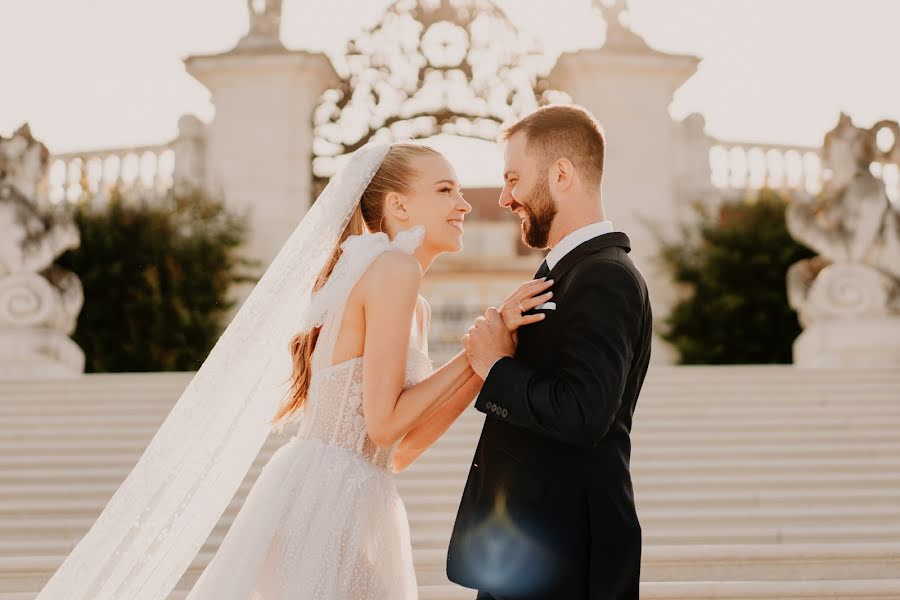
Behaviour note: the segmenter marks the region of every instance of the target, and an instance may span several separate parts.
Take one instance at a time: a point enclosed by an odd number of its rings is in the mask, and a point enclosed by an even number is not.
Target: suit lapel
[[[576,247],[562,258],[548,274],[548,278],[557,281],[569,270],[586,257],[604,248],[615,246],[623,248],[626,252],[630,252],[631,248],[630,240],[626,234],[622,232],[615,231],[609,233],[603,234],[584,242]]]

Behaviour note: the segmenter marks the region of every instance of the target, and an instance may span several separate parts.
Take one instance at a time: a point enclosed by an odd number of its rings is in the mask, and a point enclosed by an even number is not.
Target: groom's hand
[[[507,356],[512,357],[515,352],[515,342],[496,308],[490,307],[484,316],[478,318],[463,339],[465,349],[472,368],[482,379],[486,378],[490,369],[497,360]]]

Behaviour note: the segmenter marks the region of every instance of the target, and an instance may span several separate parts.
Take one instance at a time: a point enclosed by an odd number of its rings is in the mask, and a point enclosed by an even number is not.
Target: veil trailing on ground
[[[38,595],[37,600],[164,600],[179,581],[233,497],[273,427],[269,423],[288,392],[292,365],[288,342],[308,321],[312,288],[365,190],[390,148],[388,144],[368,144],[355,152],[345,166],[334,176],[276,256],[198,370],[136,464],[92,526]]]

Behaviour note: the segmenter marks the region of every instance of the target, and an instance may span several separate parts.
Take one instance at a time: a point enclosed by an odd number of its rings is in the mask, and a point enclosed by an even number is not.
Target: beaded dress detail
[[[424,226],[399,233],[392,242],[385,233],[354,235],[342,244],[343,252],[327,284],[313,296],[304,330],[322,325],[312,358],[312,374],[308,396],[296,435],[274,452],[258,477],[217,552],[188,595],[186,600],[415,600],[418,596],[407,516],[390,468],[395,447],[379,449],[367,435],[362,404],[363,356],[332,364],[332,355],[349,295],[356,283],[381,253],[396,249],[410,254],[422,242]],[[404,387],[415,385],[432,374],[426,335],[412,318]]]

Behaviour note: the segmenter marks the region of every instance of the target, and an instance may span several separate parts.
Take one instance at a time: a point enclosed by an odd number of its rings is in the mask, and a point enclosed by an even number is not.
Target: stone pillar
[[[208,191],[221,194],[229,207],[237,212],[250,211],[250,230],[245,256],[263,261],[263,268],[269,264],[311,204],[311,168],[313,133],[313,112],[322,93],[338,78],[328,58],[324,54],[286,50],[277,39],[277,22],[281,14],[256,14],[251,1],[252,28],[234,50],[219,55],[191,56],[185,60],[188,72],[210,90],[216,114],[206,133],[205,154],[205,178]],[[280,2],[268,2],[266,11],[280,10]]]
[[[607,215],[617,229],[628,233],[633,245],[631,256],[648,281],[655,317],[659,320],[676,299],[670,276],[656,267],[651,259],[657,251],[657,243],[645,218],[670,234],[680,212],[678,193],[678,166],[681,162],[675,160],[680,151],[681,125],[673,121],[668,111],[674,93],[696,70],[700,60],[693,56],[667,54],[654,50],[619,21],[620,6],[613,11],[600,4],[607,20],[607,40],[603,48],[581,50],[562,54],[550,75],[550,86],[569,93],[575,103],[585,107],[595,116],[604,128],[607,144],[604,179],[602,189]],[[658,341],[653,351],[655,362],[672,362],[675,358],[672,350]]]

